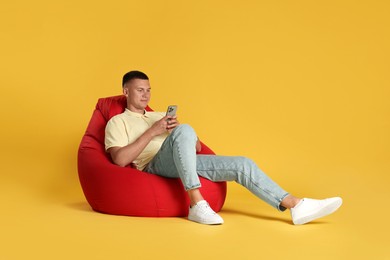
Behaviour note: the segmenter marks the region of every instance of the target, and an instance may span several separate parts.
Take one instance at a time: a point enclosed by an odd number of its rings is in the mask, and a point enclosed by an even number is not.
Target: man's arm
[[[122,147],[112,147],[107,150],[109,152],[114,163],[120,166],[124,167],[128,165],[136,159],[154,137],[159,135],[176,127],[178,123],[176,120],[171,119],[168,125],[167,118],[173,118],[169,116],[165,116],[165,117],[153,124],[152,127],[147,130],[134,142]]]
[[[146,132],[135,141],[134,142],[123,147],[112,147],[108,149],[108,153],[109,152],[114,163],[122,167],[124,167],[128,165],[136,159],[141,153],[153,138],[153,135],[147,130]]]

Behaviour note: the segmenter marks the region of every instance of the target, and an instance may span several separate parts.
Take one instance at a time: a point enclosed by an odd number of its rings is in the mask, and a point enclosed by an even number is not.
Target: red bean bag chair
[[[122,95],[99,99],[88,126],[86,132],[81,141],[78,152],[78,170],[80,182],[85,196],[92,209],[98,212],[117,215],[139,216],[152,217],[181,217],[188,216],[189,200],[180,179],[167,178],[144,172],[138,170],[130,167],[121,167],[114,164],[111,160],[109,154],[105,152],[104,145],[105,125],[112,116],[123,112],[126,106],[126,97]],[[200,177],[202,194],[216,213],[220,211],[225,201],[227,188],[226,182],[212,182],[204,178]],[[212,150],[202,143],[201,154],[213,154]],[[152,111],[148,106],[147,110]]]

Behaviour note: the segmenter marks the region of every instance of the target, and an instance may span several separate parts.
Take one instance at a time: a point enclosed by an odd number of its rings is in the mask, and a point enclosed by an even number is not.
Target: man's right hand
[[[164,116],[163,118],[153,124],[151,128],[148,130],[153,137],[156,136],[160,135],[175,128],[179,123],[176,118],[177,117],[168,116]]]

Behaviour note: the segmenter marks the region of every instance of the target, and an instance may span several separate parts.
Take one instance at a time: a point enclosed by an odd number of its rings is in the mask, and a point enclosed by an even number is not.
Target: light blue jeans
[[[201,176],[215,182],[224,181],[235,181],[245,187],[262,200],[281,211],[287,210],[279,204],[289,194],[278,185],[259,169],[253,161],[245,157],[235,156],[201,155],[196,155],[196,148],[197,136],[192,127],[186,124],[181,124],[174,129],[171,134],[167,137],[159,151],[153,159],[147,166],[144,171],[166,177],[173,178],[180,178],[184,186],[187,191],[193,189],[201,187],[199,176]]]

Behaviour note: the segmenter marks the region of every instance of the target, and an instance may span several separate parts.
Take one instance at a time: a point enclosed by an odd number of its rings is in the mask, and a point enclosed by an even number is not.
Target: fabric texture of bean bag
[[[189,200],[180,179],[167,178],[144,172],[138,170],[130,167],[121,167],[114,164],[111,160],[109,154],[105,152],[104,145],[104,134],[106,124],[111,117],[115,115],[123,112],[126,106],[126,97],[122,95],[99,99],[85,133],[81,141],[78,152],[78,169],[79,179],[85,196],[92,209],[98,212],[109,214],[120,215],[154,217],[181,217],[188,216]],[[213,210],[217,212],[220,211],[225,201],[227,189],[226,182],[213,182],[201,177],[200,178],[202,186],[200,189],[204,198],[208,201]],[[201,154],[214,154],[211,149],[202,143],[202,147]],[[147,110],[152,111],[148,106]]]

